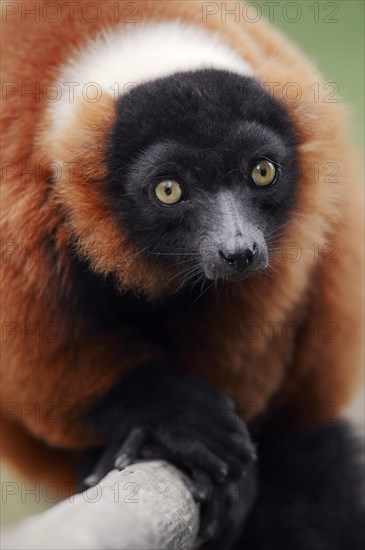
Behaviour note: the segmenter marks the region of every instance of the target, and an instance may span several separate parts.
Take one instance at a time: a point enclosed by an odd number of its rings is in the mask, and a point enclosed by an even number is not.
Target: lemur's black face
[[[294,129],[283,107],[254,80],[225,71],[203,70],[189,73],[181,73],[139,86],[120,98],[117,107],[117,119],[111,134],[108,162],[109,177],[113,184],[111,199],[121,225],[135,243],[138,250],[159,262],[176,266],[190,277],[204,275],[210,279],[239,279],[268,264],[268,247],[287,219],[295,197],[296,186],[295,139]]]

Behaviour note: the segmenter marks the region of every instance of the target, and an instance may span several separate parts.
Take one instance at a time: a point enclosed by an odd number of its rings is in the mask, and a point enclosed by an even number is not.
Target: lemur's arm
[[[29,431],[52,446],[73,450],[79,450],[104,444],[105,450],[101,460],[91,472],[91,483],[95,482],[116,465],[120,467],[142,456],[165,458],[186,470],[194,479],[195,497],[203,502],[201,536],[209,538],[224,525],[237,537],[253,499],[253,493],[239,507],[231,506],[232,484],[246,475],[242,482],[251,480],[250,489],[255,490],[254,449],[245,425],[235,413],[233,404],[224,395],[207,384],[180,371],[173,360],[141,331],[133,330],[85,331],[77,322],[68,326],[67,318],[51,302],[47,305],[24,296],[24,300],[19,300],[17,324],[9,326],[5,347],[8,370],[4,372],[6,393],[3,397],[4,402],[17,404],[16,410],[10,409],[11,418],[25,423]],[[52,338],[51,328],[57,328],[60,333],[58,338]],[[49,422],[47,414],[57,413],[56,421]],[[42,338],[29,332],[32,327],[39,331]],[[14,452],[15,462],[20,450],[18,445]],[[42,299],[49,297],[46,285]],[[37,446],[38,451],[46,456],[46,448],[42,449]],[[39,414],[31,414],[31,410],[39,410]],[[55,463],[56,476],[60,465]],[[20,288],[18,298],[25,293]]]
[[[363,524],[365,516],[362,481],[363,477],[363,454],[360,442],[356,440],[349,425],[344,422],[335,422],[299,434],[283,435],[273,429],[267,430],[258,447],[260,458],[259,466],[260,490],[256,504],[250,516],[237,549],[256,550],[307,550],[311,549],[332,550],[356,550],[364,547],[365,541]]]

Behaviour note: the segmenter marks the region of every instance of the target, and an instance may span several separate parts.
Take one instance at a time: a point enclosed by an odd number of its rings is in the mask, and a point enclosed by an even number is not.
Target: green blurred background
[[[364,144],[364,10],[365,4],[363,0],[339,0],[335,2],[306,0],[293,3],[300,6],[302,14],[300,20],[292,22],[285,19],[294,20],[297,12],[288,5],[294,2],[276,1],[270,6],[270,1],[255,2],[262,7],[263,13],[268,17],[274,10],[274,23],[287,35],[302,48],[321,70],[327,81],[332,81],[338,84],[340,96],[352,109],[354,136],[356,143],[362,148]],[[2,467],[1,474],[2,488],[1,521],[3,525],[45,508],[41,492],[37,492],[33,495],[25,495],[14,472],[8,467]],[[10,483],[18,483],[18,491],[13,496],[5,494],[4,489],[11,489]],[[27,490],[32,487],[27,483]]]
[[[302,48],[313,62],[318,66],[327,81],[332,81],[338,84],[340,98],[346,102],[352,109],[354,135],[360,148],[364,148],[364,66],[365,58],[364,54],[365,0],[337,0],[336,2],[304,0],[297,2],[282,1],[273,3],[278,5],[275,9],[271,2],[263,0],[258,2],[267,18],[274,13],[274,24]],[[286,19],[292,20],[296,19],[297,9],[288,5],[292,3],[301,7],[302,17],[296,22],[290,23]]]

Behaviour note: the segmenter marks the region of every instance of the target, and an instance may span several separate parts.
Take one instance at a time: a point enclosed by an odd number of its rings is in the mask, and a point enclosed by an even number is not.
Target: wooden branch
[[[64,501],[43,513],[25,520],[3,534],[1,544],[2,550],[41,550],[45,549],[54,550],[153,550],[174,549],[189,550],[193,548],[197,536],[199,520],[199,510],[191,495],[186,478],[174,467],[163,461],[147,461],[131,465],[121,472],[115,470],[111,472],[95,487]]]

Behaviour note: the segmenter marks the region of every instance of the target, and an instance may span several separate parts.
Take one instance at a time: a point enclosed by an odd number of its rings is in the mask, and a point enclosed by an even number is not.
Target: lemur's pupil
[[[266,169],[261,169],[260,173],[262,177],[264,177],[268,174],[267,173]]]
[[[167,196],[171,195],[172,191],[173,190],[169,187],[166,187],[165,189],[165,193]]]

